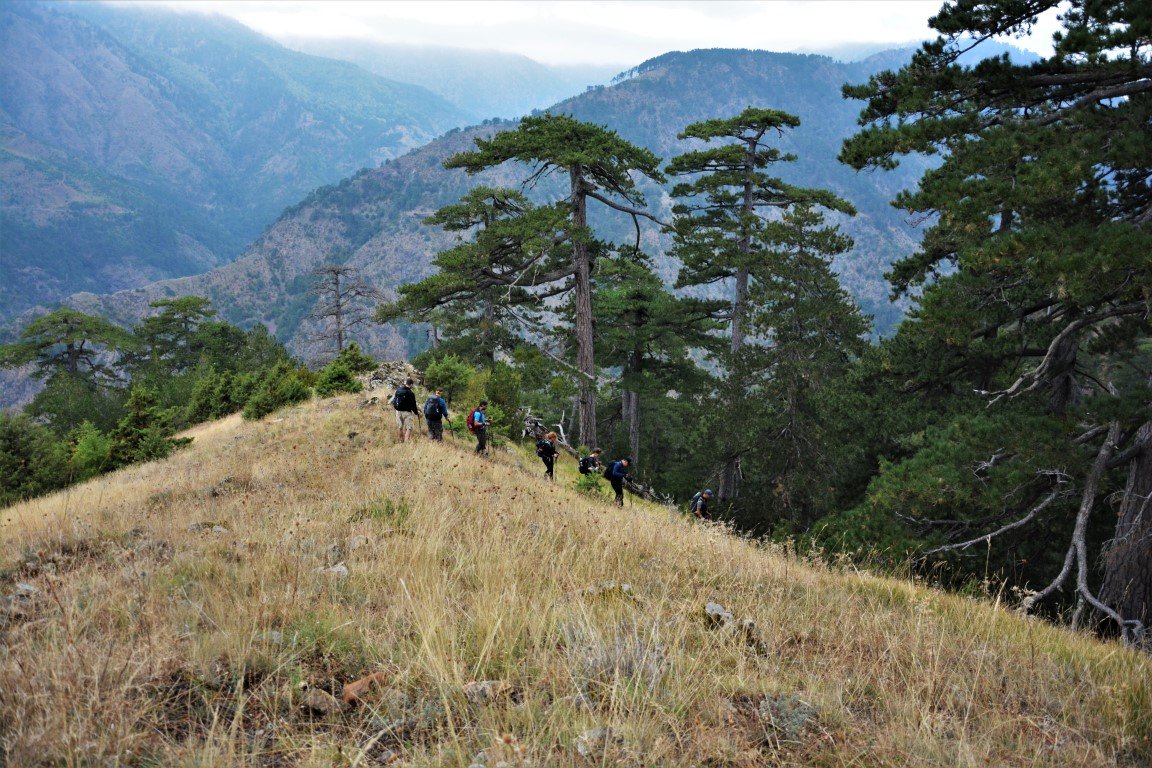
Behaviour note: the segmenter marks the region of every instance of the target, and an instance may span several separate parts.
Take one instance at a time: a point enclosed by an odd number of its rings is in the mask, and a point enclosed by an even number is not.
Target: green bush
[[[251,397],[247,401],[243,410],[244,419],[254,420],[259,419],[283,407],[307,400],[312,395],[308,381],[311,377],[306,370],[298,368],[287,362],[281,362],[265,372]]]
[[[340,393],[357,393],[363,390],[363,384],[356,379],[353,372],[343,360],[337,359],[321,370],[317,376],[316,387],[316,393],[322,397],[328,397]]]
[[[344,348],[333,363],[341,363],[346,366],[349,371],[354,374],[365,373],[372,371],[376,368],[376,361],[362,352],[362,350],[356,342],[351,342],[348,346]]]
[[[446,401],[452,402],[454,397],[462,396],[470,385],[475,374],[473,367],[454,355],[448,355],[431,362],[426,367],[424,377],[425,385],[429,390],[444,389]]]
[[[0,412],[0,506],[6,506],[65,486],[69,480],[66,445],[54,435],[51,430],[35,423],[25,416]]]
[[[78,482],[97,476],[113,468],[113,440],[103,433],[91,422],[85,421],[72,433],[70,442],[72,443],[71,460],[74,480]]]

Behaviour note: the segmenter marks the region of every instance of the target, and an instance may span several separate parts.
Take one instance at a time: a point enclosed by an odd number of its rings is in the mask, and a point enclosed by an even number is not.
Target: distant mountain
[[[425,89],[380,78],[353,65],[293,52],[225,17],[89,3],[52,4],[0,3],[0,266],[0,324],[33,305],[53,302],[77,291],[106,292],[143,285],[167,277],[199,273],[231,260],[284,210],[313,189],[400,154],[467,120],[463,112]]]
[[[906,62],[921,45],[919,41],[910,41],[904,44],[897,45],[876,43],[846,43],[830,46],[810,46],[796,49],[795,53],[823,55],[844,62],[857,62],[876,57],[876,60],[893,62],[890,66],[899,66]],[[1041,57],[1032,52],[1007,43],[987,39],[976,48],[961,55],[959,62],[967,66],[971,66],[983,59],[1007,54],[1014,63],[1027,64],[1039,61]]]
[[[845,284],[882,329],[890,329],[903,313],[888,301],[889,287],[882,275],[892,260],[914,250],[919,235],[888,203],[896,191],[913,183],[924,166],[910,161],[894,172],[856,173],[835,161],[842,139],[853,132],[860,105],[840,98],[840,85],[864,80],[873,70],[867,63],[844,64],[819,56],[731,50],[706,50],[667,54],[642,64],[615,85],[594,89],[556,105],[554,110],[608,126],[667,158],[689,148],[675,137],[689,122],[734,114],[751,104],[782,109],[800,115],[802,127],[780,138],[781,148],[798,153],[800,160],[779,169],[792,182],[834,189],[861,210],[856,219],[842,220],[844,229],[856,239],[856,248],[835,263]],[[476,184],[515,184],[524,178],[524,169],[507,165],[475,178],[441,168],[442,161],[453,153],[472,148],[474,137],[514,127],[511,121],[452,132],[422,148],[309,195],[274,224],[235,262],[204,274],[103,297],[90,295],[73,297],[72,304],[128,322],[144,311],[149,301],[170,295],[209,295],[227,318],[242,324],[264,322],[305,357],[318,352],[306,342],[313,329],[306,318],[315,298],[308,295],[309,271],[338,255],[386,290],[427,275],[434,254],[452,242],[452,237],[422,224],[423,218]],[[406,354],[409,341],[399,329],[375,327],[360,339],[378,354]],[[671,203],[663,189],[649,189],[649,202],[666,216]],[[668,244],[650,229],[644,243],[655,253]],[[626,238],[631,224],[622,221],[612,227],[617,237]],[[670,280],[676,267],[665,258],[660,265]],[[534,191],[541,196],[559,191],[545,186]]]
[[[353,39],[328,39],[289,37],[280,39],[288,47],[308,53],[352,62],[380,76],[425,87],[473,116],[475,122],[491,118],[517,118],[598,85],[604,84],[620,70],[620,66],[572,65],[560,66],[546,65],[521,55],[496,51],[480,51],[445,47],[392,44]]]

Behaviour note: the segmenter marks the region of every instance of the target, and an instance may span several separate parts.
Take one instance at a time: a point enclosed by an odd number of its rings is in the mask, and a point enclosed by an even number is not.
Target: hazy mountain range
[[[94,4],[3,3],[0,7],[0,186],[3,195],[0,213],[0,322],[35,304],[56,301],[78,290],[106,291],[141,285],[166,277],[198,273],[233,259],[278,214],[309,191],[411,149],[468,120],[466,113],[419,86],[386,80],[350,64],[296,53],[224,17]]]
[[[842,222],[858,247],[836,263],[847,287],[884,328],[891,327],[901,313],[888,302],[888,287],[882,275],[891,260],[914,249],[917,235],[888,204],[895,191],[913,181],[919,171],[913,163],[894,173],[857,174],[835,160],[842,139],[854,131],[858,105],[843,101],[838,90],[844,82],[862,80],[872,71],[867,63],[845,64],[820,56],[737,50],[705,50],[663,55],[640,65],[614,85],[592,89],[555,105],[554,110],[609,127],[666,158],[688,148],[675,137],[690,122],[737,113],[750,104],[769,105],[800,115],[802,127],[780,138],[780,146],[801,158],[779,170],[788,181],[833,189],[861,209],[857,218]],[[510,120],[453,132],[410,153],[311,194],[272,225],[237,261],[199,276],[171,280],[108,297],[73,297],[80,306],[127,321],[143,312],[149,301],[173,294],[207,294],[230,319],[241,323],[264,322],[303,355],[312,352],[305,340],[313,332],[305,318],[315,298],[308,294],[309,272],[323,262],[337,259],[358,267],[385,290],[426,275],[435,253],[451,241],[447,236],[421,224],[428,212],[457,199],[473,184],[518,184],[526,170],[509,165],[475,177],[443,169],[440,163],[452,153],[471,148],[475,136],[515,127]],[[407,340],[397,328],[372,328],[363,340],[378,353],[400,355],[408,351]],[[648,189],[649,203],[667,217],[671,204],[664,190]],[[645,245],[657,253],[665,242],[651,228],[645,232]],[[615,220],[605,231],[626,238],[631,222]],[[669,280],[674,276],[674,265],[665,260],[660,264]],[[560,190],[543,185],[533,192],[545,197]]]
[[[615,65],[546,65],[521,55],[496,51],[479,51],[442,47],[393,44],[351,39],[284,38],[280,41],[290,48],[308,53],[352,62],[382,77],[423,86],[472,116],[474,122],[492,118],[518,118],[536,109],[542,109],[589,87],[607,83],[621,68]]]
[[[519,112],[569,84],[571,95],[551,108],[609,127],[666,158],[688,148],[675,137],[689,122],[735,114],[749,105],[776,107],[799,115],[803,124],[779,143],[801,159],[779,171],[790,182],[830,188],[855,203],[861,214],[842,223],[857,247],[835,263],[846,286],[883,331],[899,320],[902,308],[891,305],[883,273],[892,260],[913,250],[919,236],[888,203],[897,190],[913,183],[924,165],[911,162],[895,173],[857,174],[835,162],[841,141],[853,132],[860,105],[841,99],[840,86],[905,62],[913,49],[883,51],[850,63],[824,56],[741,50],[703,50],[665,54],[623,73],[610,85],[574,85],[608,74],[585,69],[568,76],[516,55],[365,45],[342,52],[379,71],[421,80],[426,87],[387,79],[353,64],[296,52],[223,17],[94,4],[7,4],[0,7],[0,188],[4,197],[0,223],[0,325],[37,305],[47,307],[74,293],[68,302],[131,323],[158,297],[208,294],[228,319],[244,324],[264,322],[299,352],[307,354],[310,270],[334,259],[354,264],[385,290],[428,274],[433,255],[451,240],[422,224],[422,218],[479,182],[516,185],[526,174],[510,166],[476,178],[440,167],[447,155],[471,148],[473,137],[514,127],[513,121],[486,120],[487,125],[456,129],[481,110]],[[403,328],[372,328],[363,340],[378,354],[401,355],[410,348]],[[666,216],[671,208],[665,190],[649,189],[649,203]],[[631,223],[603,219],[608,235],[624,237]],[[644,244],[657,255],[667,242],[649,229]],[[676,264],[661,258],[660,269],[672,280]],[[544,184],[534,192],[544,198],[559,191]]]

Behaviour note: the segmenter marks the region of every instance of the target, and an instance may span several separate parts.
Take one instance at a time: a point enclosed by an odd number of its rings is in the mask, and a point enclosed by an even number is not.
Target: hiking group
[[[596,447],[580,459],[578,467],[580,474],[587,475],[600,471],[609,482],[615,494],[614,504],[621,506],[624,502],[624,483],[631,480],[631,457],[625,457],[605,464],[601,461],[602,449]],[[413,426],[421,416],[413,386],[414,380],[409,378],[396,389],[391,401],[396,414],[400,443],[406,442],[411,438]],[[443,389],[438,388],[425,401],[422,414],[427,426],[428,437],[434,441],[443,441],[443,423],[451,423]],[[488,427],[487,400],[480,400],[478,405],[469,412],[466,418],[466,428],[476,437],[475,453],[487,455]],[[557,432],[552,431],[536,442],[536,452],[545,466],[545,476],[551,481],[555,481],[555,462],[559,453]],[[693,496],[688,509],[698,520],[711,520],[707,508],[712,496],[711,490],[705,490]]]

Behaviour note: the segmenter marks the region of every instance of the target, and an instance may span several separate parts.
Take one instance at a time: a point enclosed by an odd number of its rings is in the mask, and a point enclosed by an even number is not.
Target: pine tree
[[[594,349],[591,279],[592,262],[587,210],[589,198],[633,217],[654,218],[642,209],[645,200],[636,185],[634,173],[662,183],[658,158],[649,151],[632,145],[608,129],[578,121],[566,115],[543,114],[524,118],[516,130],[499,133],[490,139],[476,139],[477,150],[458,154],[448,159],[444,166],[474,173],[514,160],[533,165],[533,170],[526,183],[531,184],[543,176],[556,172],[568,175],[568,197],[561,207],[565,214],[562,226],[562,241],[570,251],[566,272],[573,278],[574,331],[579,382],[579,440],[585,444],[596,443],[595,395],[597,378]]]
[[[679,138],[723,143],[675,157],[668,165],[667,174],[692,178],[673,187],[673,196],[684,199],[676,208],[674,255],[683,263],[676,287],[696,286],[732,280],[733,292],[728,318],[730,338],[726,408],[736,413],[742,407],[735,400],[747,389],[744,371],[750,288],[764,260],[763,249],[771,247],[770,215],[778,215],[797,205],[817,206],[848,214],[855,213],[849,204],[827,191],[792,186],[766,172],[774,164],[796,159],[768,145],[770,138],[799,125],[799,118],[780,111],[750,107],[734,118],[710,120],[689,125]],[[720,475],[719,496],[722,500],[736,498],[739,492],[740,458],[751,446],[726,429],[727,438],[721,448],[723,465]]]
[[[702,373],[690,355],[692,351],[701,352],[715,347],[718,340],[712,333],[719,325],[712,318],[725,302],[675,296],[653,272],[646,254],[627,248],[624,256],[602,262],[593,278],[593,290],[596,332],[603,366],[620,369],[621,413],[629,454],[635,466],[641,466],[641,403],[644,398],[650,403],[664,398],[669,391],[680,393],[693,387]]]
[[[451,232],[468,233],[472,238],[438,254],[433,262],[438,272],[427,279],[400,287],[398,301],[378,307],[376,319],[382,323],[401,317],[414,321],[434,320],[447,341],[441,354],[454,354],[475,364],[492,365],[500,353],[510,354],[528,333],[539,330],[539,310],[547,299],[570,290],[570,261],[558,246],[558,228],[565,214],[554,207],[537,207],[516,190],[477,187],[468,192],[458,203],[444,207],[424,221]]]
[[[1062,466],[1035,464],[1052,446],[1023,444],[1016,453],[983,457],[990,473],[1007,472],[1011,465],[1030,465],[1048,482],[1035,482],[1013,521],[995,515],[983,533],[989,542],[1062,512],[1064,536],[1071,540],[1056,578],[1027,602],[1029,606],[1052,595],[1071,579],[1081,606],[1089,606],[1132,642],[1139,641],[1152,618],[1152,516],[1147,515],[1146,478],[1152,474],[1150,379],[1139,361],[1139,343],[1150,334],[1147,287],[1152,284],[1152,188],[1147,181],[1152,175],[1152,51],[1146,2],[1073,0],[1065,6],[1053,56],[1028,66],[1014,65],[1004,56],[967,69],[956,62],[960,54],[988,36],[1022,31],[1057,0],[961,0],[945,5],[931,23],[943,36],[925,46],[899,72],[884,72],[845,93],[868,101],[861,118],[863,130],[845,144],[841,158],[856,167],[893,167],[901,154],[942,154],[944,162],[924,175],[917,189],[899,196],[894,204],[918,216],[934,217],[918,253],[894,267],[892,278],[899,293],[923,290],[923,298],[906,332],[908,352],[921,351],[935,386],[983,391],[984,406],[1040,412],[1063,437]],[[1087,532],[1100,499],[1114,488],[1120,503],[1114,541],[1102,560],[1105,571],[1100,591],[1093,584]],[[1112,487],[1110,472],[1125,468],[1129,482]],[[965,547],[965,530],[962,526],[953,547]],[[1058,480],[1062,488],[1058,500],[1048,501]]]

